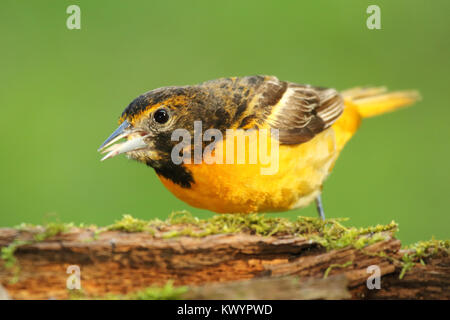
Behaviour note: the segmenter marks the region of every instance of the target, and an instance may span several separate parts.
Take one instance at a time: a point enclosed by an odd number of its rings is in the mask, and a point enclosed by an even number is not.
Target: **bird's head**
[[[167,87],[154,90],[144,94],[133,100],[123,112],[119,120],[119,126],[106,140],[100,147],[99,151],[106,154],[101,160],[105,160],[124,153],[131,158],[147,164],[153,167],[157,167],[170,160],[171,149],[179,142],[170,140],[174,129],[184,129],[191,133],[193,132],[193,124],[195,120],[201,120],[205,109],[202,105],[205,100],[201,91],[195,87]],[[127,140],[120,143],[123,139]]]

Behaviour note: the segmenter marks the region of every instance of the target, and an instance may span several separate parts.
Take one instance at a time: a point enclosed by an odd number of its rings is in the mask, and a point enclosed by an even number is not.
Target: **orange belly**
[[[167,179],[160,177],[164,185],[176,196],[180,199],[195,207],[209,210],[219,213],[243,213],[260,212],[283,211],[308,205],[320,193],[322,184],[328,174],[338,155],[334,128],[329,128],[306,143],[298,145],[279,145],[278,170],[272,174],[261,174],[261,169],[276,165],[270,161],[267,165],[261,164],[259,160],[256,164],[190,164],[185,165],[191,172],[195,181],[190,188],[183,188]]]

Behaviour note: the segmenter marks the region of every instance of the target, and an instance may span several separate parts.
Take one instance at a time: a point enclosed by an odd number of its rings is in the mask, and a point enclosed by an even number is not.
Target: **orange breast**
[[[321,186],[337,156],[334,130],[330,128],[318,135],[307,143],[292,146],[284,145],[279,146],[278,159],[273,157],[269,163],[265,165],[258,160],[255,164],[223,164],[189,164],[185,165],[192,173],[195,183],[189,188],[183,188],[167,179],[160,177],[164,185],[177,197],[195,207],[206,209],[220,213],[239,213],[283,211],[309,204],[320,191]],[[261,174],[264,169],[268,172],[274,174]],[[218,143],[217,148],[222,147]]]

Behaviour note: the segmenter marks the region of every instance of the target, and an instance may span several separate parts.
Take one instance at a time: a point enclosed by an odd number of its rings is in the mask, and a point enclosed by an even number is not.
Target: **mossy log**
[[[13,299],[65,299],[73,297],[75,292],[80,292],[79,298],[126,297],[131,293],[150,287],[163,286],[171,280],[174,286],[187,286],[176,298],[197,299],[377,299],[383,298],[422,299],[450,299],[450,259],[447,247],[416,259],[401,247],[400,241],[394,238],[391,230],[381,228],[378,232],[356,234],[352,241],[359,241],[361,237],[377,241],[364,241],[362,245],[356,246],[352,243],[344,243],[334,247],[325,245],[317,231],[322,227],[316,224],[317,230],[309,230],[306,236],[287,229],[261,234],[250,228],[241,228],[227,233],[213,232],[196,237],[189,233],[206,226],[184,220],[172,223],[155,224],[156,233],[144,228],[129,230],[119,224],[102,230],[91,227],[71,227],[54,230],[32,227],[10,228],[0,229],[0,246],[3,250],[0,262],[0,290]],[[72,265],[80,266],[82,290],[67,290],[66,285],[69,275],[66,270]],[[369,289],[367,285],[368,274],[367,267],[377,265],[381,274],[380,289]],[[189,232],[179,232],[188,228]]]

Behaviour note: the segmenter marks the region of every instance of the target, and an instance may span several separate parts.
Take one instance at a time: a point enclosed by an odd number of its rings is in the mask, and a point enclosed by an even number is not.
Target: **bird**
[[[390,92],[384,87],[357,87],[339,92],[335,89],[283,81],[274,76],[256,75],[252,76],[223,78],[207,81],[196,85],[164,87],[152,90],[137,97],[126,107],[119,118],[119,126],[98,149],[104,156],[102,161],[124,153],[130,158],[153,168],[162,184],[178,198],[192,206],[218,213],[259,213],[287,211],[305,207],[315,202],[319,217],[325,219],[322,197],[323,186],[344,146],[357,131],[363,119],[375,116],[410,105],[420,99],[419,92],[412,90]],[[252,153],[245,135],[256,137],[258,148],[270,146],[275,147],[269,163],[258,156],[256,162],[216,161],[210,160],[222,160],[231,153],[230,160],[236,160],[237,146],[228,147],[227,143],[243,136],[245,144],[242,150]],[[212,147],[209,153],[199,154],[205,158],[195,161],[193,157],[195,144],[206,147],[207,141],[195,142],[196,133],[195,122],[201,123],[202,135],[210,128],[223,135],[210,137]],[[173,151],[179,144],[179,139],[173,139],[175,132],[187,133],[186,143],[174,154],[188,154],[183,162],[174,161]],[[262,169],[274,164],[276,160],[276,170],[270,174],[262,174]],[[271,133],[262,135],[263,129]],[[235,133],[229,139],[228,132]]]

